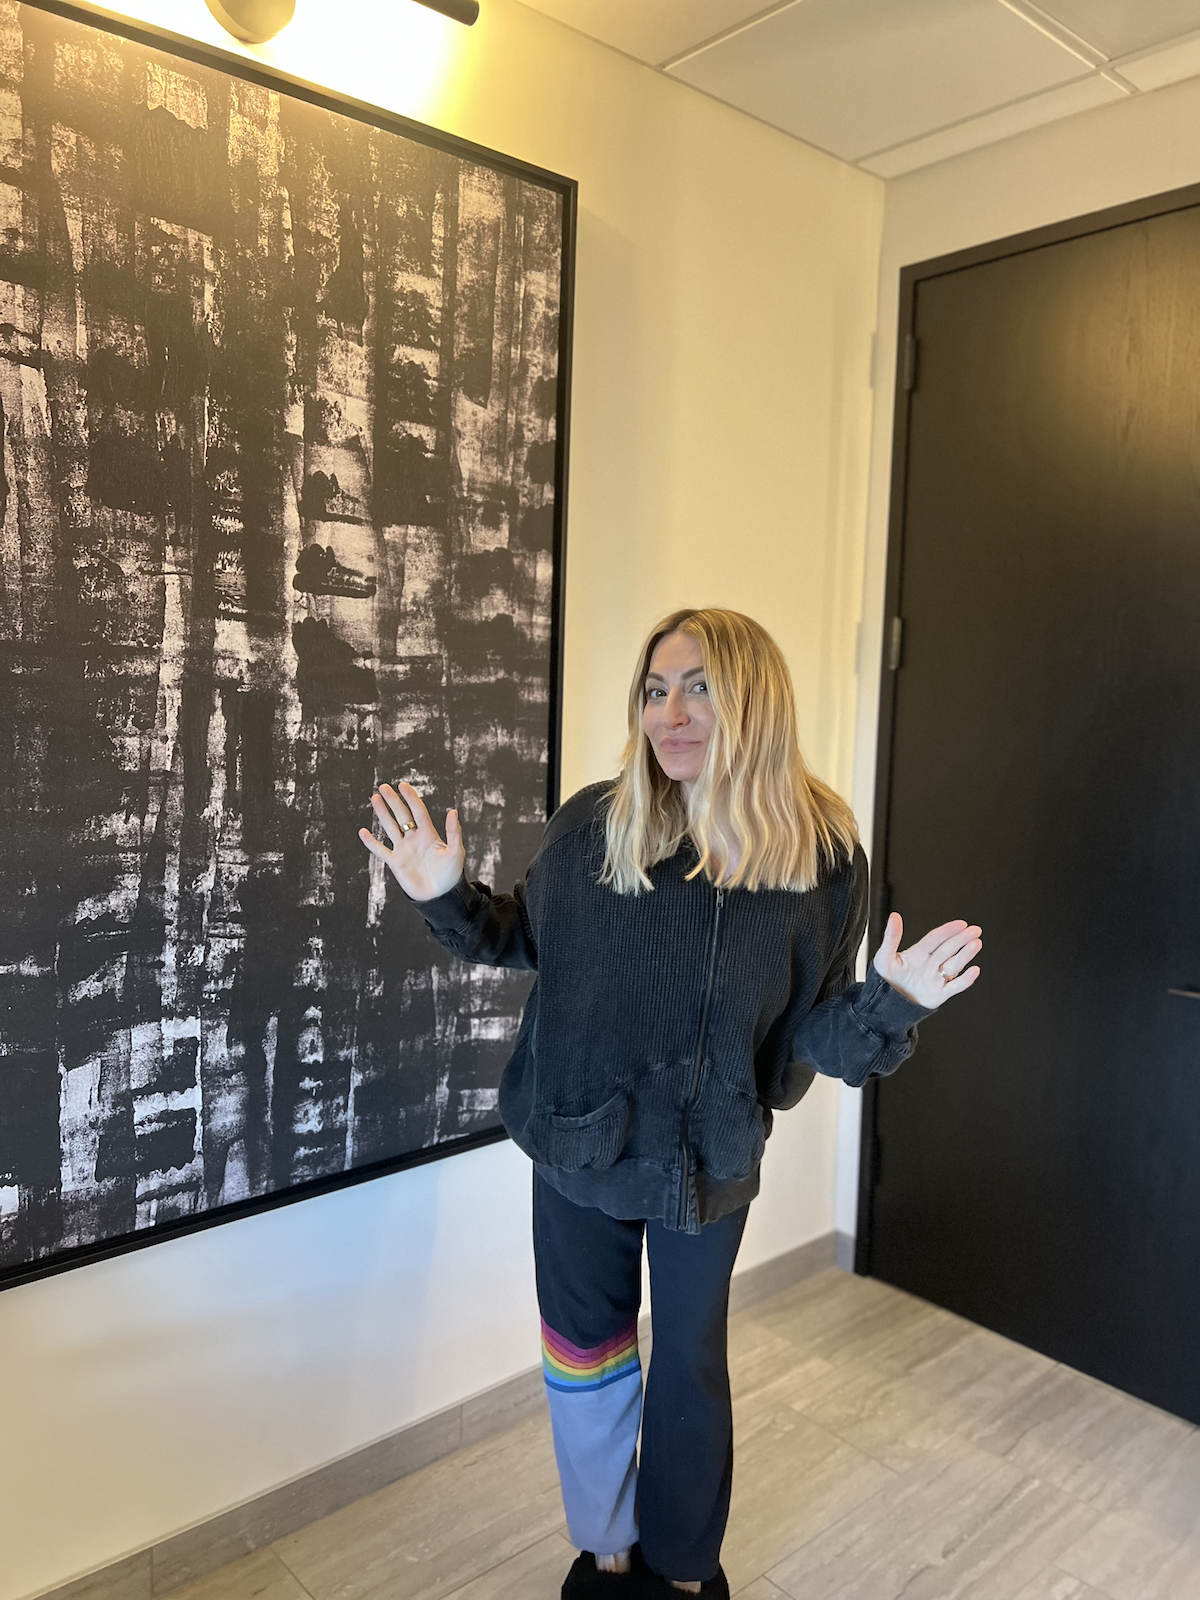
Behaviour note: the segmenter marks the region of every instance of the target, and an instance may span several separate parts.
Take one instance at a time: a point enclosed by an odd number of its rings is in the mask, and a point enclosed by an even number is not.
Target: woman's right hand
[[[368,850],[385,862],[405,893],[415,901],[432,899],[451,890],[461,878],[465,864],[465,852],[457,810],[450,810],[446,817],[446,841],[441,839],[418,792],[404,781],[395,789],[385,783],[372,795],[371,804],[381,826],[392,846],[388,848],[367,828],[360,829],[359,837]]]

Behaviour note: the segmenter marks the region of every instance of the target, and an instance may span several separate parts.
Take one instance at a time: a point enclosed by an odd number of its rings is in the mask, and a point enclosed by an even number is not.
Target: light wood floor
[[[1200,1430],[890,1287],[830,1270],[734,1318],[730,1326],[736,1434],[735,1487],[723,1563],[742,1600],[1200,1600]],[[565,1536],[547,1420],[539,1416],[429,1467],[179,1591],[176,1600],[556,1600],[572,1553]]]

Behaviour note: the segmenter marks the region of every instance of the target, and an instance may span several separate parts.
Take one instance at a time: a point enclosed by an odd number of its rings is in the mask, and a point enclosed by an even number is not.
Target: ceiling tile
[[[1055,121],[1099,105],[1126,98],[1128,91],[1099,74],[1033,96],[1028,99],[982,115],[868,158],[861,164],[869,171],[883,178],[891,178],[1008,137],[1031,128]]]
[[[1089,73],[1088,64],[997,0],[804,0],[670,68],[672,74],[845,159],[854,160]]]
[[[657,65],[767,9],[771,0],[525,0],[526,4],[643,61]]]
[[[1200,28],[1200,0],[1036,0],[1037,8],[1094,46],[1110,59],[1154,45]]]
[[[1149,52],[1132,61],[1123,61],[1119,68],[1121,77],[1131,82],[1139,90],[1150,91],[1187,78],[1200,76],[1200,37],[1193,37],[1158,50]]]

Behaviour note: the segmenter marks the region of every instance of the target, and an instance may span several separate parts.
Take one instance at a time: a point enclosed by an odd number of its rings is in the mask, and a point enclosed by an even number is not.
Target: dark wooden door
[[[886,681],[877,870],[913,933],[960,913],[984,925],[984,972],[975,990],[924,1025],[917,1057],[871,1091],[866,1109],[860,1267],[1194,1421],[1200,1421],[1200,204],[1088,227],[1080,236],[1011,242],[992,259],[962,258],[910,272],[906,298],[917,343],[900,422],[891,604],[903,623],[898,667]]]

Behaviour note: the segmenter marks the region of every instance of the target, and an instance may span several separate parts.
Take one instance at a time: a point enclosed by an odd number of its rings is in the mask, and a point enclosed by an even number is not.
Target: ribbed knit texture
[[[596,785],[575,795],[552,818],[526,881],[509,896],[469,882],[419,907],[438,940],[463,959],[538,970],[516,1047],[501,1084],[500,1107],[506,1128],[560,1193],[618,1216],[656,1218],[689,1232],[745,1203],[753,1194],[771,1110],[794,1105],[819,1071],[856,1085],[893,1070],[913,1049],[915,1024],[927,1014],[873,974],[863,986],[853,984],[853,965],[866,923],[867,877],[863,852],[825,873],[811,892],[717,890],[703,878],[685,880],[697,857],[689,846],[651,870],[654,892],[623,896],[598,881],[604,854],[603,795],[610,785]]]

